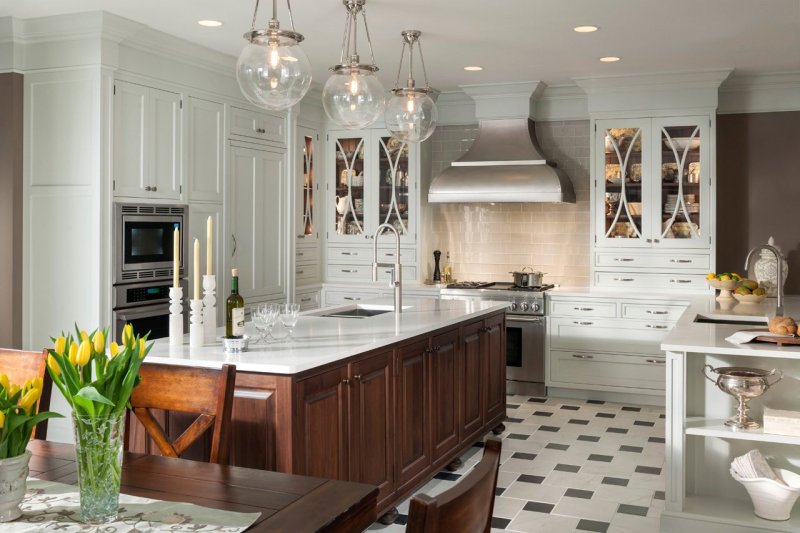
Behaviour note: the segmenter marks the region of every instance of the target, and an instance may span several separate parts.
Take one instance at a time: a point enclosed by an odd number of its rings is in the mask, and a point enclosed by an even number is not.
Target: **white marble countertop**
[[[800,359],[800,346],[786,346],[780,347],[775,344],[758,342],[742,344],[735,344],[724,340],[737,331],[759,329],[767,330],[767,319],[775,314],[776,298],[768,298],[759,304],[740,304],[736,300],[722,303],[709,296],[695,298],[676,324],[663,341],[661,346],[662,350],[678,352],[696,352],[710,354],[725,354]],[[694,322],[698,314],[713,319],[763,321],[763,325],[721,324]],[[784,303],[784,315],[800,319],[800,296],[787,296]]]
[[[155,340],[153,348],[147,357],[147,362],[217,368],[226,363],[235,364],[239,371],[279,374],[295,374],[378,348],[389,345],[439,329],[496,312],[506,307],[497,303],[405,298],[403,302],[404,311],[399,314],[391,312],[367,318],[340,318],[316,316],[320,313],[355,307],[350,305],[311,311],[300,315],[291,339],[267,344],[253,344],[256,333],[252,323],[247,323],[245,329],[251,340],[249,351],[235,354],[224,353],[220,339],[213,345],[190,348],[187,335],[182,346],[170,346],[168,338]],[[392,309],[392,298],[382,298],[358,303],[362,305]],[[276,334],[286,334],[281,326],[276,326]],[[224,328],[218,328],[218,336],[224,335]]]

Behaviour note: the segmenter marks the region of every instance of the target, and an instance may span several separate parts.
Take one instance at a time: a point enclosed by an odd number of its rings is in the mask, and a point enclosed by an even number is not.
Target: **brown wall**
[[[756,245],[766,243],[771,235],[788,260],[790,273],[786,284],[786,294],[800,294],[800,111],[786,112],[719,115],[717,119],[717,243],[718,247],[717,266],[719,270],[741,270],[748,250]]]
[[[15,73],[0,74],[0,347],[21,348],[22,258],[22,143],[23,75]]]

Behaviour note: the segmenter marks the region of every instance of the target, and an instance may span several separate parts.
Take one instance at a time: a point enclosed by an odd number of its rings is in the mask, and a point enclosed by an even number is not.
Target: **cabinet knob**
[[[360,381],[362,378],[363,377],[359,374],[355,375],[353,377],[354,382],[355,381]]]
[[[152,190],[151,186],[145,186],[145,191],[150,191]]]
[[[350,379],[345,377],[345,378],[342,379],[342,383],[346,385],[349,385],[350,383]]]
[[[157,186],[154,186],[151,188],[152,192],[156,192],[157,190]]]

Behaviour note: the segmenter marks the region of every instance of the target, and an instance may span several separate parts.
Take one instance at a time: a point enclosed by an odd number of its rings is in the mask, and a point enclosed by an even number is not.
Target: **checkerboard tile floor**
[[[502,435],[503,445],[495,501],[492,531],[559,533],[564,532],[639,533],[659,532],[659,516],[664,507],[664,410],[660,407],[631,405],[589,400],[575,400],[508,395],[506,430]],[[451,487],[481,459],[483,444],[477,444],[462,455],[463,466],[454,473],[442,471],[417,492],[433,496]],[[368,530],[389,533],[404,532],[409,503],[407,499],[397,507],[401,515],[395,524],[388,526],[376,523]]]

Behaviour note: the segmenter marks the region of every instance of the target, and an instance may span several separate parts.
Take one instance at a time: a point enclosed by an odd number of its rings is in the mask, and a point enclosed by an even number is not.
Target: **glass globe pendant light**
[[[333,73],[327,81],[323,89],[323,106],[329,119],[338,125],[348,129],[358,129],[367,127],[379,118],[385,107],[385,89],[374,73],[379,70],[375,64],[374,55],[368,29],[364,7],[366,0],[343,0],[347,13],[340,63],[330,68]],[[360,13],[362,15],[365,32],[372,60],[372,64],[362,64],[357,49],[357,17]]]
[[[386,127],[394,137],[402,141],[413,142],[422,142],[431,136],[435,129],[438,118],[438,112],[435,104],[430,95],[432,91],[429,86],[421,46],[419,39],[421,32],[417,30],[406,30],[401,33],[403,40],[403,44],[397,78],[392,96],[386,105],[385,114]],[[417,43],[425,81],[425,88],[417,88],[413,73],[413,51]],[[399,87],[399,79],[406,47],[409,51],[409,75],[406,87]]]
[[[305,53],[298,44],[304,40],[303,35],[295,32],[290,2],[287,0],[292,31],[282,30],[277,19],[277,0],[273,0],[273,15],[265,29],[255,30],[259,1],[257,0],[251,30],[243,35],[247,42],[238,59],[236,69],[236,78],[243,95],[256,106],[272,110],[282,110],[290,108],[302,99],[309,90],[312,77],[310,63]]]

